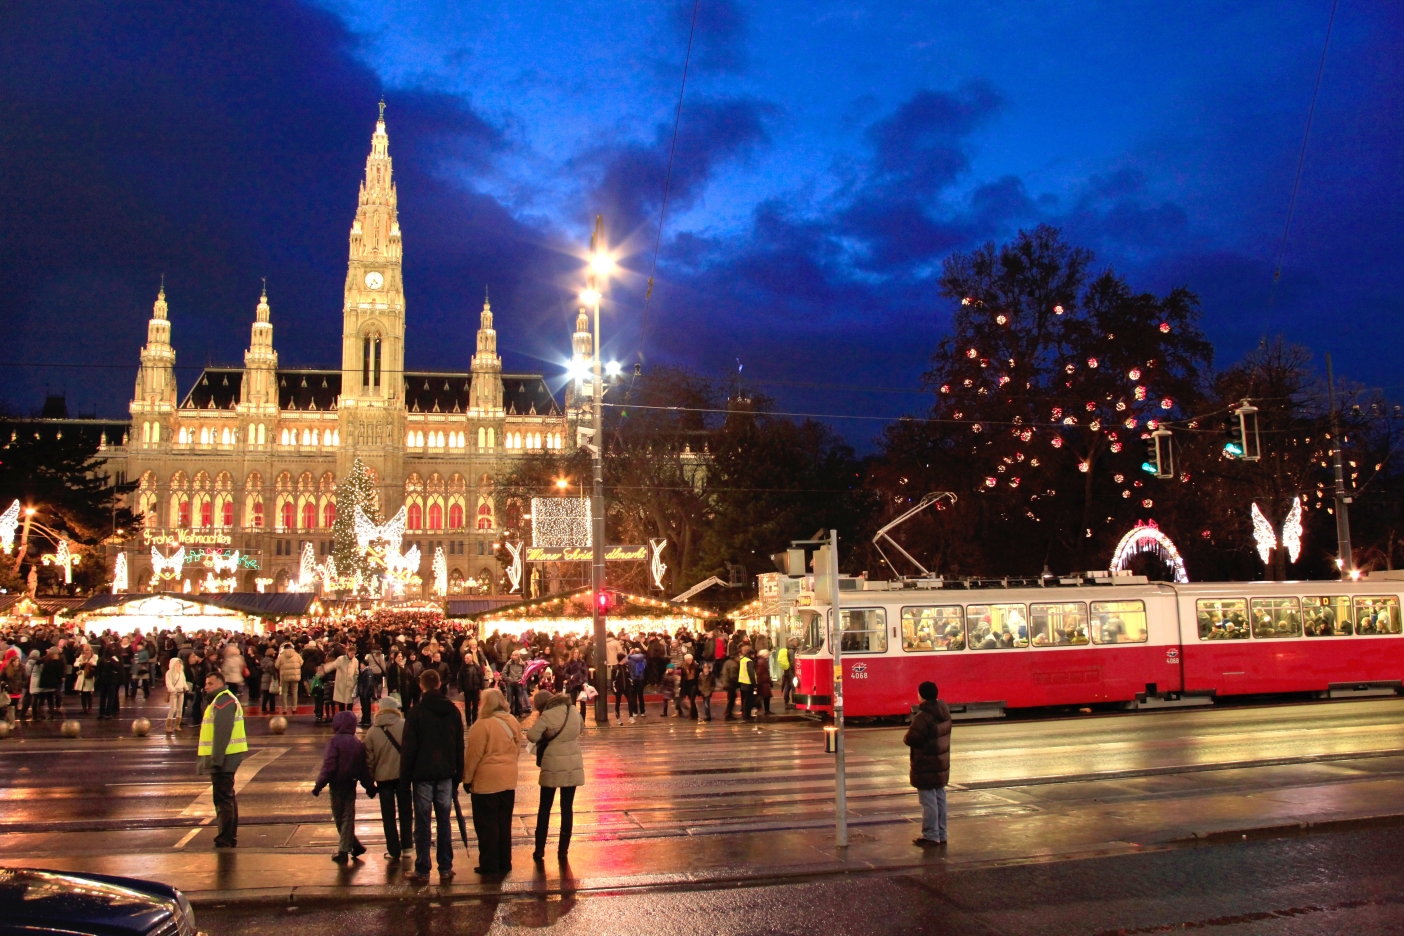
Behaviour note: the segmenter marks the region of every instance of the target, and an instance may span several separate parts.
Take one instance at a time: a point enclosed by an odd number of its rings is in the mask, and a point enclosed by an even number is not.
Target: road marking
[[[235,782],[235,791],[236,795],[266,766],[288,751],[290,748],[263,748],[254,752],[241,763],[236,773]],[[213,790],[207,789],[179,814],[181,818],[207,817],[214,818]]]
[[[201,830],[203,826],[197,826],[185,834],[173,847],[176,850],[182,850]]]

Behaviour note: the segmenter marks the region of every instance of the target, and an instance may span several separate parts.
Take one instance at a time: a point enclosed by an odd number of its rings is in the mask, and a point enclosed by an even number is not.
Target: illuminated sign
[[[142,533],[143,543],[147,545],[172,546],[231,546],[233,539],[231,534],[213,530],[201,530],[177,529],[161,532],[144,529]]]
[[[574,561],[588,562],[593,560],[593,549],[588,546],[579,547],[573,546],[543,547],[529,546],[525,550],[525,562]],[[648,557],[648,547],[641,545],[621,545],[605,547],[605,561],[645,561]]]

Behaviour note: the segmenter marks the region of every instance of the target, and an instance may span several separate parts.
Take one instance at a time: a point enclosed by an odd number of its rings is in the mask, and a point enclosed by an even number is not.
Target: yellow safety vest
[[[214,702],[223,694],[230,694],[236,705],[233,728],[224,753],[228,755],[248,752],[248,746],[245,730],[242,706],[229,690],[226,688],[214,696],[207,705],[201,726],[197,750],[197,756],[203,757],[212,756],[214,740]]]
[[[744,685],[751,685],[750,670],[748,663],[754,665],[750,659],[746,657],[742,657],[739,661],[738,682]]]
[[[779,669],[783,672],[790,668],[789,653],[788,647],[782,647],[777,654],[777,662]]]

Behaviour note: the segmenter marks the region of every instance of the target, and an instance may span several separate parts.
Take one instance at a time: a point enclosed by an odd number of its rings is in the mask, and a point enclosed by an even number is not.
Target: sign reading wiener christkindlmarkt
[[[526,546],[524,558],[527,562],[576,561],[588,562],[593,560],[593,549],[588,546]],[[645,561],[648,557],[648,548],[643,545],[618,545],[605,547],[605,561]]]

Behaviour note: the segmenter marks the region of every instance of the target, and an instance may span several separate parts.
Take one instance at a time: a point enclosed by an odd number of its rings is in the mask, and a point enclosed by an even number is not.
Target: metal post
[[[840,601],[838,545],[838,532],[831,529],[829,540],[830,564],[830,603],[832,611],[831,641],[834,671],[833,676],[833,707],[835,738],[836,830],[836,845],[842,849],[848,846],[846,791],[846,768],[844,736],[843,694],[841,648],[842,623]]]
[[[599,287],[592,268],[589,278],[589,288],[595,292],[592,351],[593,371],[592,413],[593,417],[592,456],[593,487],[591,500],[592,522],[592,603],[595,658],[595,681],[597,693],[595,712],[597,728],[608,726],[608,679],[609,665],[605,615],[601,607],[600,597],[606,585],[605,568],[605,538],[606,534],[602,462],[602,404],[603,388],[600,341],[600,306]],[[597,215],[591,246],[592,257],[603,248],[602,216]]]
[[[1328,352],[1325,356],[1328,378],[1328,393],[1334,454],[1335,496],[1335,516],[1338,540],[1338,560],[1340,564],[1342,580],[1349,579],[1354,570],[1352,554],[1348,510],[1353,499],[1346,494],[1343,463],[1343,448],[1334,396],[1334,381],[1331,357]]]

